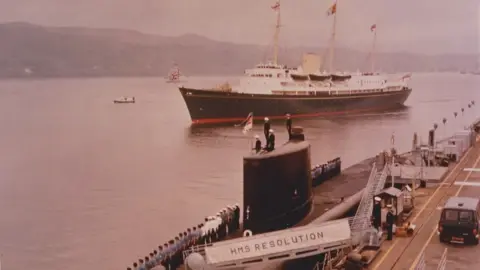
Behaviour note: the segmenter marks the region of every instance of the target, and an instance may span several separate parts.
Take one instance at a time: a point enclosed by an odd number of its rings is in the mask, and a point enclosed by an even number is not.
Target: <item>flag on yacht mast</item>
[[[370,29],[371,29],[372,32],[376,30],[376,24],[373,24]]]
[[[337,3],[335,2],[327,11],[327,16],[328,16],[332,15],[336,13],[336,9]]]
[[[253,126],[253,112],[249,113],[249,114],[244,122],[245,122],[245,125],[243,129],[243,133],[245,134],[249,131],[252,130]]]
[[[271,6],[272,9],[276,11],[278,11],[280,8],[280,3],[277,1],[275,5]]]

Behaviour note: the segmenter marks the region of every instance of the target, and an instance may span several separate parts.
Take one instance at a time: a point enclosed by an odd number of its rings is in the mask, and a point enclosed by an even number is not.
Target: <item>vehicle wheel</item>
[[[440,243],[445,243],[446,241],[441,237],[443,236],[439,235],[439,239]]]

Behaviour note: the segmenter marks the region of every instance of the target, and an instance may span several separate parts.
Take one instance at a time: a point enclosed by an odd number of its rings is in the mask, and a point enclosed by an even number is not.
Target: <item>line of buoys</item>
[[[341,170],[341,161],[340,157],[338,157],[331,160],[324,164],[320,165],[316,165],[312,170],[312,185],[315,187],[327,180],[328,180],[340,174]]]
[[[180,233],[171,240],[163,244],[158,246],[158,249],[153,250],[149,255],[144,257],[133,263],[132,267],[128,267],[127,270],[139,270],[160,269],[163,267],[169,270],[176,269],[184,263],[183,252],[193,246],[212,243],[218,241],[220,241],[240,228],[240,208],[237,203],[235,206],[228,206],[217,213],[216,216],[210,216],[205,218],[204,222],[199,224]]]

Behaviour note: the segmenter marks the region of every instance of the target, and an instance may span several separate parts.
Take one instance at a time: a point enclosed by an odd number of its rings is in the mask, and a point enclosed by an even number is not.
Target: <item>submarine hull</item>
[[[244,205],[243,209],[244,225],[244,229],[250,230],[255,234],[279,230],[291,227],[302,220],[311,211],[313,200],[311,167],[310,154],[310,144],[305,141],[291,141],[272,152],[264,154],[255,154],[244,158]]]

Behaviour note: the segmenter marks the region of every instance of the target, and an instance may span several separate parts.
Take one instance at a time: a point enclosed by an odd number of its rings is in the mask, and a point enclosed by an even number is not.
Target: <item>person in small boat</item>
[[[267,118],[266,116],[264,119],[264,132],[266,141],[268,142],[269,132],[269,131],[271,127],[269,120],[268,116]]]
[[[268,137],[267,141],[267,145],[266,150],[269,151],[273,151],[275,147],[275,137],[273,129],[271,129],[270,128]]]
[[[262,145],[261,141],[260,140],[258,135],[255,135],[255,146],[254,151],[255,149],[256,153],[259,153],[261,151]]]

